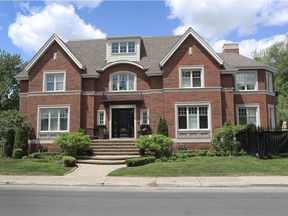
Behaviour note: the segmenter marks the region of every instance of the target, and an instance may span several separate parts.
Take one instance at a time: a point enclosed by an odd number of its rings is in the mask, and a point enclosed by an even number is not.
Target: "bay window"
[[[245,72],[241,73],[237,73],[236,76],[236,90],[256,90],[256,83],[257,81],[256,72]]]

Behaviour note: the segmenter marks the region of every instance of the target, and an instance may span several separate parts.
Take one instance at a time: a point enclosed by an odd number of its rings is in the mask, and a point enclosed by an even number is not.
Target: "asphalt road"
[[[288,215],[288,188],[227,188],[123,188],[105,188],[83,187],[52,187],[18,186],[0,186],[0,216],[47,216],[84,216],[88,215],[111,216],[155,216],[207,215],[211,216],[226,215],[233,216],[242,215],[265,216]]]

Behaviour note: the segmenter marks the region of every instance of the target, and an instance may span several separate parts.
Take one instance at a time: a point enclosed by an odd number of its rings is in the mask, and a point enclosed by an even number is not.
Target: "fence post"
[[[287,131],[287,122],[285,121],[283,121],[282,126],[282,131]]]

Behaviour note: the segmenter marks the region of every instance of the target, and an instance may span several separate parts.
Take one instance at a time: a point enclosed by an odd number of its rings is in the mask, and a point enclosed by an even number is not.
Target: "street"
[[[129,216],[144,216],[151,215],[160,216],[205,215],[211,215],[215,216],[220,215],[251,215],[255,216],[276,215],[287,215],[288,192],[288,188],[281,187],[269,188],[191,188],[119,188],[111,187],[107,188],[91,187],[82,187],[16,186],[2,185],[0,188],[0,216],[34,216],[39,215],[44,216],[48,215],[77,216],[95,215],[108,216],[118,215]]]

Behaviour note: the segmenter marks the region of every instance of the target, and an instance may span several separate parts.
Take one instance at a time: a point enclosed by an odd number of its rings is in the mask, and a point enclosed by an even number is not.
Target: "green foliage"
[[[27,157],[30,159],[48,159],[59,160],[64,156],[58,152],[36,152],[31,154]]]
[[[217,156],[237,156],[239,151],[240,143],[236,140],[235,135],[237,133],[241,130],[241,127],[243,130],[243,126],[239,127],[232,126],[231,122],[230,121],[226,121],[223,126],[222,128],[218,128],[215,133],[214,133],[212,138],[211,143],[214,149]]]
[[[28,154],[29,147],[28,138],[28,132],[27,128],[23,128],[19,127],[16,131],[14,146],[14,148],[18,148],[22,149],[23,153],[23,156],[27,156]]]
[[[21,159],[24,155],[23,154],[23,150],[21,148],[17,148],[13,150],[12,158],[15,159]]]
[[[168,127],[167,122],[165,118],[160,117],[157,128],[157,134],[161,134],[167,137],[168,137]]]
[[[172,147],[174,143],[170,138],[160,134],[157,134],[152,136],[148,135],[140,136],[136,141],[136,146],[143,154],[143,156],[146,151],[146,153],[150,152],[154,153],[156,157],[160,157],[164,156],[168,157],[171,156],[172,152]]]
[[[3,50],[0,50],[0,110],[18,110],[19,102],[19,81],[15,80],[14,76],[24,69],[24,64],[20,57],[20,55],[16,54],[15,55],[11,55]]]
[[[86,149],[89,145],[91,141],[88,135],[85,134],[81,132],[63,132],[65,133],[60,133],[58,137],[53,143],[64,152],[64,154],[71,156],[76,156],[77,151]]]
[[[149,156],[151,157],[146,157],[134,158],[126,159],[126,163],[127,167],[141,166],[146,164],[155,162],[155,157],[153,157]]]
[[[76,158],[75,158],[71,156],[63,156],[62,159],[62,161],[65,167],[74,167],[76,166],[76,162],[77,162]]]
[[[214,156],[214,152],[210,149],[203,149],[199,150],[179,150],[177,153],[177,157],[180,158],[187,158],[199,156]]]

